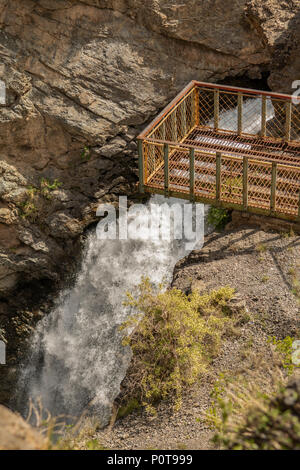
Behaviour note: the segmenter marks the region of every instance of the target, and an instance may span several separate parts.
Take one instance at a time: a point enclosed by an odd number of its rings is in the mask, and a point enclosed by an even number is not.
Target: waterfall
[[[82,265],[74,286],[61,293],[56,307],[40,321],[33,336],[30,358],[24,367],[19,387],[27,405],[29,398],[36,400],[40,398],[45,409],[49,410],[52,415],[78,416],[85,410],[97,415],[104,426],[109,421],[112,404],[119,392],[120,384],[125,375],[131,357],[130,350],[122,346],[119,328],[129,314],[123,304],[126,292],[132,290],[140,281],[142,276],[148,276],[154,284],[171,280],[174,266],[178,260],[187,254],[185,240],[98,240],[94,229],[86,239]],[[156,195],[151,197],[147,205],[166,203],[180,210],[187,201],[168,199]],[[166,222],[162,218],[161,227]]]
[[[20,381],[19,393],[27,399],[41,399],[43,405],[54,416],[61,415],[78,416],[87,409],[96,414],[104,426],[109,420],[113,401],[119,393],[120,383],[124,377],[130,361],[130,350],[123,347],[121,343],[120,326],[128,316],[128,312],[123,305],[126,291],[132,290],[140,281],[142,276],[148,276],[154,284],[171,281],[174,266],[178,260],[187,254],[185,239],[172,241],[161,239],[155,241],[141,240],[98,240],[94,231],[87,237],[82,266],[74,286],[61,294],[56,307],[40,321],[32,338],[31,356],[23,371]],[[244,113],[248,118],[244,125],[244,132],[258,132],[261,126],[260,115],[261,99],[245,100]],[[237,121],[237,109],[232,109],[220,114],[220,127],[234,128]],[[161,196],[153,196],[148,203],[175,205],[180,209],[187,201],[170,199],[166,200]],[[270,100],[267,109],[267,121],[274,116],[274,110]],[[167,221],[161,220],[161,226],[167,225]]]

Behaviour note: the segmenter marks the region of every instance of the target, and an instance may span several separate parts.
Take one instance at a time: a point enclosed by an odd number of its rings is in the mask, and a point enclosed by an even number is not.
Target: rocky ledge
[[[41,450],[46,449],[46,442],[39,432],[36,431],[19,416],[20,415],[15,414],[8,409],[0,405],[0,450]]]

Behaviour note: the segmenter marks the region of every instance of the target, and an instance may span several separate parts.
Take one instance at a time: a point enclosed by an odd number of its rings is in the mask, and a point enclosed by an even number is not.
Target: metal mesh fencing
[[[189,133],[196,123],[196,98],[197,90],[193,89],[182,99],[172,109],[151,131],[147,137],[152,139],[173,142],[181,142]]]
[[[283,166],[279,164],[277,167],[276,192],[276,211],[287,214],[293,215],[297,215],[298,211],[299,204],[300,184],[300,169]]]
[[[243,160],[240,158],[235,158],[228,156],[222,157],[221,174],[221,200],[232,203],[242,204],[243,186]]]
[[[152,176],[157,173],[164,163],[163,148],[163,144],[152,143],[144,142],[143,145],[143,152],[145,164],[145,182],[151,181]]]
[[[248,171],[248,204],[250,207],[254,207],[268,210],[269,208],[271,211],[271,182],[272,166],[270,163],[256,162],[249,160]]]
[[[200,195],[209,199],[216,199],[216,159],[215,155],[210,154],[196,151],[195,154],[195,195]]]

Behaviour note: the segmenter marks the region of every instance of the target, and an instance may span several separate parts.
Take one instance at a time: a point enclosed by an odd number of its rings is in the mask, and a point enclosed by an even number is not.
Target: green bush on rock
[[[228,211],[228,210],[222,208],[216,207],[211,206],[208,212],[207,217],[207,223],[215,228],[215,229],[220,231],[224,229],[226,225],[230,220],[230,215]]]
[[[122,390],[120,398],[121,407],[136,398],[150,413],[155,413],[154,404],[161,399],[172,398],[176,410],[181,406],[183,389],[194,384],[205,370],[210,360],[218,354],[221,344],[222,336],[232,328],[236,322],[227,307],[227,301],[233,297],[235,291],[229,287],[225,287],[200,295],[197,291],[188,296],[178,289],[164,290],[162,286],[156,292],[148,279],[143,279],[138,288],[137,295],[127,294],[128,298],[125,304],[138,312],[120,327],[125,333],[123,344],[130,347],[132,351],[132,360],[127,374],[122,384]]]

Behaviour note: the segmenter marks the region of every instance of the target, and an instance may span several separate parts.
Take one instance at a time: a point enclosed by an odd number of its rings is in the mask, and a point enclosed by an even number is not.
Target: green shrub
[[[45,178],[41,178],[40,183],[40,187],[35,187],[31,185],[27,187],[27,195],[26,200],[18,204],[20,217],[27,218],[33,222],[37,220],[43,206],[43,198],[50,200],[51,200],[51,192],[59,188],[63,184],[55,178],[53,182]]]
[[[55,179],[51,184],[50,180],[46,179],[47,178],[42,178],[40,183],[41,193],[45,198],[50,199],[51,199],[51,191],[53,191],[59,188],[62,184],[58,179]]]
[[[294,340],[295,339],[289,336],[286,337],[282,340],[277,340],[275,336],[272,337],[269,337],[268,341],[275,346],[276,351],[277,351],[281,354],[282,358],[283,367],[284,367],[289,375],[293,373],[295,366],[292,361],[292,354],[293,350],[292,347]]]
[[[229,221],[230,219],[230,215],[228,211],[228,210],[221,208],[211,206],[208,213],[207,217],[207,221],[209,225],[211,225],[217,230],[223,230],[226,225]]]
[[[292,280],[292,292],[295,296],[297,299],[299,303],[300,301],[300,281],[297,277],[296,275],[295,275]]]
[[[222,435],[221,443],[226,449],[239,450],[300,450],[300,381],[296,379],[287,386],[287,388],[278,390],[276,397],[262,397],[255,407],[247,412],[243,423],[230,432]]]
[[[126,305],[138,312],[122,325],[121,329],[127,332],[122,343],[126,346],[130,346],[133,354],[130,366],[125,379],[122,384],[122,392],[120,401],[122,405],[135,397],[150,412],[155,413],[154,404],[161,399],[172,398],[176,410],[181,406],[183,389],[197,381],[211,359],[217,355],[219,351],[223,334],[234,321],[228,314],[225,303],[235,294],[233,289],[226,287],[201,295],[197,291],[188,296],[178,289],[163,290],[162,285],[158,291],[154,290],[149,280],[144,278],[138,288],[137,297],[127,293],[128,298]]]
[[[291,392],[287,389],[284,391],[289,376],[295,367],[292,363],[292,348],[293,338],[287,337],[282,340],[278,340],[274,337],[270,337],[266,343],[263,356],[255,363],[249,364],[249,370],[238,375],[227,376],[221,374],[211,393],[211,406],[205,414],[205,421],[211,428],[215,430],[214,441],[226,449],[279,449],[292,448],[292,442],[300,442],[300,392],[300,382],[293,385],[297,389]],[[289,428],[291,430],[292,440],[286,435]],[[250,350],[247,355],[250,357]]]
[[[136,398],[132,398],[123,406],[122,406],[118,409],[117,418],[117,419],[125,417],[130,414],[135,410],[139,409],[141,406],[139,402]]]
[[[22,218],[30,218],[34,220],[36,215],[37,209],[37,208],[35,204],[35,198],[36,194],[38,191],[38,189],[30,185],[27,189],[27,196],[26,200],[19,204],[19,213]]]
[[[262,391],[259,374],[255,378],[253,375],[249,376],[245,376],[241,374],[229,376],[221,373],[210,394],[211,400],[211,406],[205,414],[204,420],[215,433],[213,440],[216,443],[225,445],[244,422],[246,414],[257,408],[262,409],[262,405],[268,402],[272,393],[272,386],[264,384],[266,389]],[[255,379],[259,379],[257,384]]]
[[[88,146],[84,146],[84,147],[81,153],[81,158],[83,161],[87,161],[90,160],[91,156],[91,151],[89,147]]]

